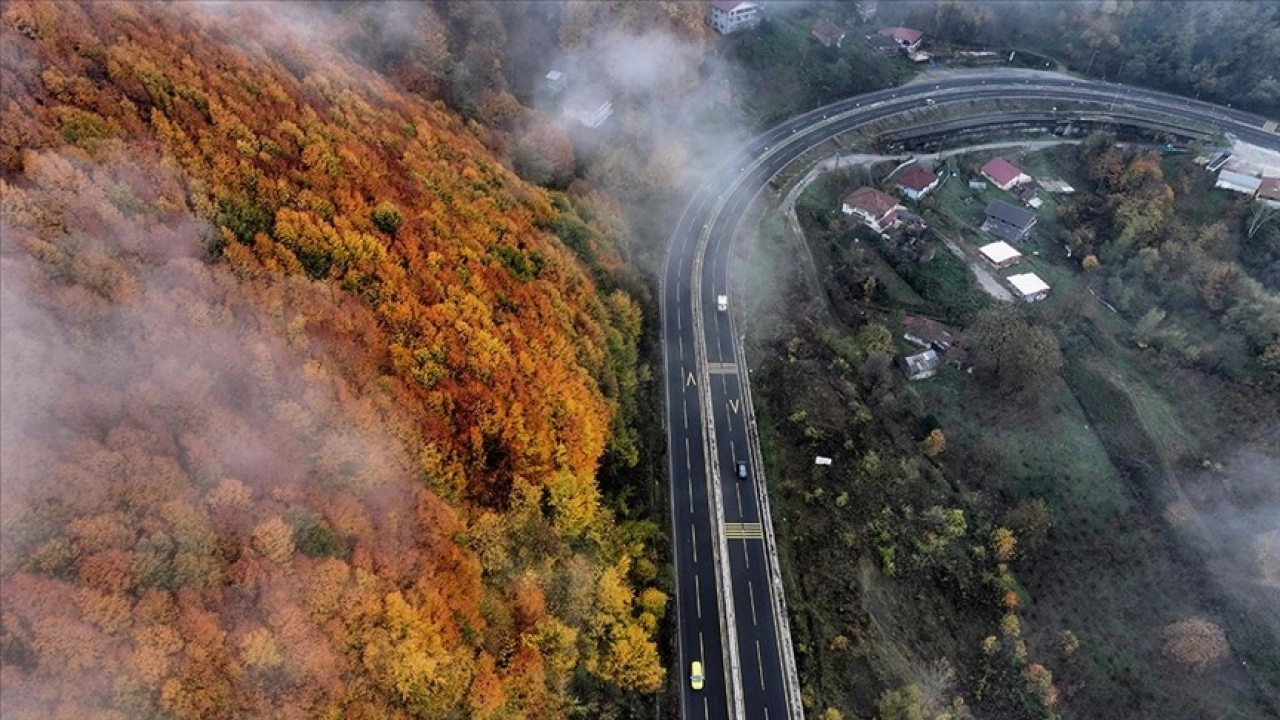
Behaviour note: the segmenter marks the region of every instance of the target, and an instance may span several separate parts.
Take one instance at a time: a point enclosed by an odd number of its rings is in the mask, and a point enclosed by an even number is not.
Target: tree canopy
[[[621,526],[599,496],[600,465],[633,466],[640,316],[635,299],[611,285],[612,241],[570,203],[522,182],[484,148],[481,129],[436,103],[403,93],[326,42],[299,42],[297,6],[266,17],[262,7],[13,2],[3,7],[5,105],[0,110],[4,364],[0,587],[3,597],[0,715],[55,717],[234,716],[560,717],[587,691],[652,693],[664,678],[653,637],[662,603],[630,570],[636,558],[653,565],[652,532]],[[558,236],[572,226],[574,247]]]

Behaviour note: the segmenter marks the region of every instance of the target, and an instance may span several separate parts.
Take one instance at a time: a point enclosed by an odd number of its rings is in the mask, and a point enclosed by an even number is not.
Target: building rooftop
[[[957,334],[953,332],[943,324],[928,318],[908,315],[904,317],[903,322],[904,338],[913,343],[926,348],[933,347],[943,350],[949,349],[951,345],[957,342]]]
[[[919,192],[930,186],[938,180],[938,176],[917,163],[913,163],[896,179],[896,184],[901,187],[907,188]]]
[[[1004,158],[1002,157],[997,157],[988,162],[982,167],[981,172],[998,184],[1003,185],[1012,181],[1019,175],[1024,174],[1022,170]]]
[[[869,45],[875,50],[879,52],[891,52],[896,53],[900,52],[899,46],[892,38],[882,35],[871,35],[866,38]]]
[[[1036,220],[1035,213],[999,200],[990,202],[985,211],[987,216],[1024,230],[1030,227]]]
[[[1219,174],[1215,185],[1219,187],[1229,186],[1243,189],[1249,192],[1253,192],[1259,190],[1262,182],[1260,178],[1226,170],[1222,170]]]
[[[938,354],[933,350],[927,350],[917,354],[904,357],[902,362],[907,375],[913,379],[929,377],[935,373],[940,362]]]
[[[1263,178],[1258,189],[1258,198],[1280,201],[1280,178],[1270,177],[1272,178]]]
[[[910,44],[914,43],[919,40],[923,36],[922,32],[914,29],[902,27],[887,27],[880,30],[879,34],[890,37],[901,43]]]
[[[748,0],[712,0],[711,6],[724,12],[731,12],[741,6],[749,6],[754,7],[755,3]]]
[[[984,246],[979,249],[980,253],[988,260],[998,265],[1013,259],[1021,258],[1022,254],[1004,241],[998,241]]]
[[[1038,182],[1045,190],[1051,193],[1069,194],[1075,192],[1075,188],[1065,181],[1053,179],[1040,179]]]
[[[1007,279],[1019,296],[1023,297],[1027,297],[1050,290],[1050,286],[1039,277],[1033,273],[1026,273],[1008,277]]]
[[[828,47],[835,45],[839,45],[846,35],[846,31],[825,18],[823,18],[814,22],[811,29],[812,36],[820,42],[823,46]]]
[[[873,188],[864,186],[856,189],[843,198],[843,202],[851,207],[864,211],[877,217],[883,216],[899,206],[898,200],[894,197]]]

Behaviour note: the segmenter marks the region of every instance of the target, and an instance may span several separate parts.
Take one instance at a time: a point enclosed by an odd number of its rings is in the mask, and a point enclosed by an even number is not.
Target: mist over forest
[[[115,3],[9,1],[0,15],[0,716],[54,718],[385,717],[389,718],[676,717],[689,668],[677,666],[656,281],[673,228],[694,188],[727,172],[749,138],[802,111],[946,70],[875,52],[865,38],[887,24],[921,29],[932,48],[997,50],[1097,79],[1139,85],[1280,118],[1280,4],[1267,2],[880,1],[871,19],[846,2],[768,2],[758,27],[723,37],[707,24],[707,2],[517,2]],[[1026,158],[1080,187],[1042,212],[1039,267],[1050,267],[1056,295],[1034,308],[993,303],[946,248],[930,255],[850,226],[837,210],[850,188],[886,182],[905,155],[857,137],[830,146],[881,159],[819,177],[783,219],[779,192],[766,188],[735,246],[733,304],[749,342],[805,708],[811,718],[924,718],[1263,717],[1280,707],[1280,213],[1218,189],[1192,158],[1100,133]],[[971,358],[924,385],[907,382],[897,367],[904,317],[950,322],[973,341]],[[940,228],[982,208],[950,197],[911,207]],[[843,44],[827,48],[811,32],[820,19],[848,32]],[[610,116],[594,127],[565,110],[607,102]],[[975,178],[984,155],[948,161]],[[836,458],[830,472],[813,468],[815,454]]]

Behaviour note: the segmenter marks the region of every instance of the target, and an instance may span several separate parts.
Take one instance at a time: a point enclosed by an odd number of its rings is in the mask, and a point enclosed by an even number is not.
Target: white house
[[[760,9],[757,3],[746,0],[713,0],[710,4],[710,10],[707,21],[719,34],[728,34],[752,27],[760,22]]]
[[[1016,295],[1026,302],[1034,302],[1044,299],[1048,294],[1050,286],[1032,272],[1011,276],[1007,278]]]
[[[567,77],[562,71],[552,70],[545,75],[545,84],[548,90],[553,93],[557,93],[561,92],[567,88]]]
[[[998,241],[979,248],[979,251],[986,260],[998,268],[1004,268],[1017,263],[1022,257],[1021,253],[1004,241]]]
[[[900,362],[903,370],[909,380],[917,380],[926,379],[934,376],[940,363],[940,358],[935,350],[927,350],[918,354],[902,357]]]
[[[870,187],[860,187],[843,197],[841,209],[844,215],[856,215],[864,224],[879,233],[898,224],[898,211],[906,209],[894,197]]]
[[[897,188],[905,195],[912,200],[918,200],[937,187],[940,181],[938,176],[917,163],[913,163],[899,176],[895,182]]]

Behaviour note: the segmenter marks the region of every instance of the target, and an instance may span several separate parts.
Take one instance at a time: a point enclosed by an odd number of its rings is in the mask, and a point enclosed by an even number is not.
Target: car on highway
[[[696,691],[702,690],[704,685],[703,664],[696,660],[691,663],[691,672],[690,676],[691,688]]]
[[[723,312],[727,311],[728,305],[728,300],[727,295],[717,295],[717,307],[718,311]]]
[[[738,460],[736,463],[736,475],[738,480],[743,480],[747,479],[749,475],[748,470],[748,463],[744,460]]]

